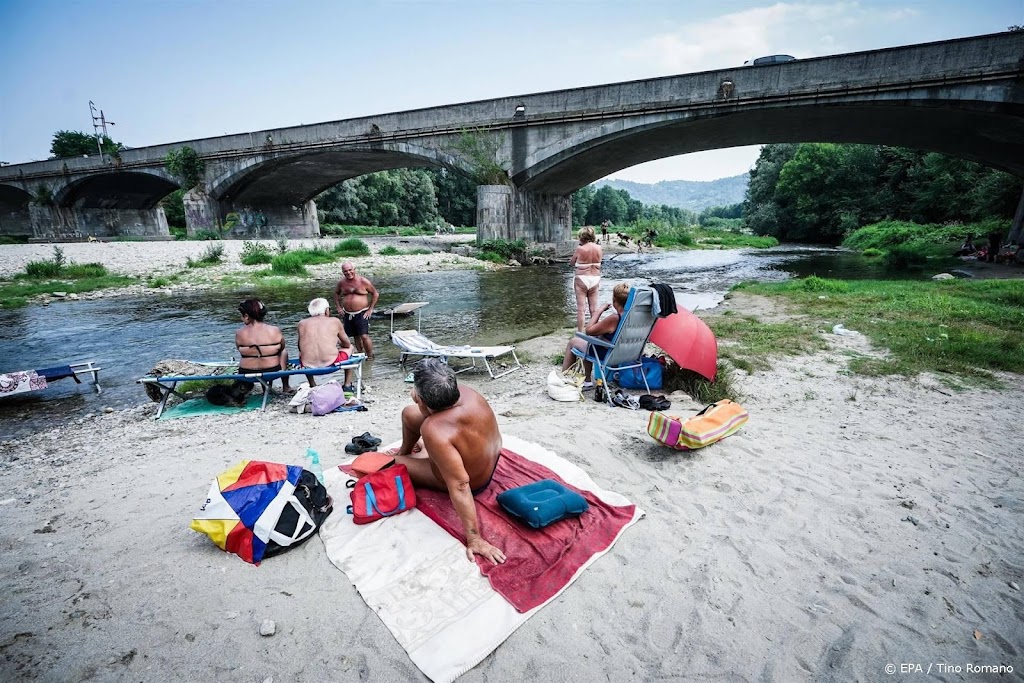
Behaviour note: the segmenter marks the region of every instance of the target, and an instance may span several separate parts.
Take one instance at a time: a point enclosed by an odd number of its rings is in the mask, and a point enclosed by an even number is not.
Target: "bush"
[[[42,261],[32,261],[27,264],[25,269],[27,277],[35,279],[52,278],[60,276],[62,268],[59,264],[51,260],[44,260]]]
[[[72,263],[63,268],[61,273],[62,277],[74,279],[95,278],[106,276],[108,273],[106,267],[99,263],[92,263],[82,264]]]
[[[477,255],[478,259],[499,264],[506,264],[508,259],[496,252],[484,251]]]
[[[273,274],[282,275],[306,275],[307,271],[305,267],[302,255],[297,252],[288,252],[274,257],[271,262],[271,270]]]
[[[349,257],[354,256],[365,256],[370,254],[370,248],[363,240],[356,238],[349,238],[335,244],[333,248],[333,253],[337,256]]]
[[[493,240],[485,240],[479,243],[479,247],[482,252],[479,258],[497,263],[504,263],[511,259],[525,262],[527,255],[527,245],[524,239],[520,239],[511,241],[502,239],[497,239]],[[500,260],[488,256],[489,253],[500,257]]]
[[[224,253],[224,244],[219,242],[215,244],[208,245],[202,254],[199,260],[201,263],[210,264],[216,264],[222,261]]]
[[[803,291],[821,293],[845,293],[850,291],[850,285],[845,281],[821,278],[817,276],[810,276],[800,280],[800,287]]]
[[[193,233],[192,239],[196,241],[203,241],[220,240],[221,236],[218,232],[209,230],[200,230]]]
[[[379,250],[379,254],[385,256],[400,255],[402,252],[394,246],[389,245]]]
[[[270,248],[262,243],[246,241],[243,243],[240,258],[242,264],[247,265],[255,265],[271,263],[273,258]]]
[[[281,237],[276,240],[277,248],[279,254],[285,254],[288,250],[288,242],[287,238]]]
[[[866,249],[862,253],[862,255],[867,258],[878,258],[884,255],[886,253],[882,250],[875,248],[871,247]]]
[[[715,380],[711,381],[693,371],[681,368],[670,359],[666,361],[663,389],[666,393],[681,390],[688,394],[697,402],[706,405],[727,398],[738,402],[743,398],[733,381],[731,367],[722,361],[718,362]]]
[[[927,257],[921,250],[921,244],[912,242],[906,244],[894,246],[886,255],[885,260],[887,267],[894,269],[906,269],[922,265],[927,262]]]

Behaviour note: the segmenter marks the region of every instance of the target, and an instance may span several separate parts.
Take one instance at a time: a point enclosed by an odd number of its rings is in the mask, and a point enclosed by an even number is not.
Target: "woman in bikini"
[[[585,325],[584,304],[586,303],[590,318],[594,320],[594,313],[597,307],[598,289],[601,277],[601,263],[603,256],[602,248],[596,241],[594,229],[588,225],[579,230],[579,246],[575,249],[569,264],[575,268],[574,288],[577,304],[577,331],[584,331]]]
[[[243,326],[236,332],[235,342],[241,357],[239,368],[239,372],[273,372],[287,369],[288,355],[281,330],[277,327],[263,322],[267,312],[265,305],[259,299],[247,299],[240,304],[238,308],[242,318]],[[290,391],[288,377],[281,377],[282,387],[285,392]]]

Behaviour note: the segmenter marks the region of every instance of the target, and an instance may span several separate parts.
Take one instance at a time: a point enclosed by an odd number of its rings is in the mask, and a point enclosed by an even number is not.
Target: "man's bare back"
[[[505,562],[505,554],[485,539],[476,514],[474,497],[489,485],[498,463],[502,441],[494,413],[484,397],[469,387],[459,387],[451,369],[439,359],[428,358],[418,362],[414,370],[413,403],[402,410],[402,445],[394,455],[397,463],[405,465],[415,486],[447,491],[462,524],[469,559],[478,554],[494,563]],[[415,452],[417,444],[422,440],[422,450]]]
[[[351,353],[351,343],[344,330],[342,322],[337,318],[326,315],[320,315],[307,318],[298,322],[297,326],[300,361],[304,367],[313,368],[326,367],[333,364],[338,356],[339,350]]]

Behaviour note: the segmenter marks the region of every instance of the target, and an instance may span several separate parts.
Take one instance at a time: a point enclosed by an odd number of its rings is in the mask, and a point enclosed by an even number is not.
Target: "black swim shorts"
[[[342,313],[344,329],[346,334],[351,338],[369,334],[369,321],[365,316],[365,311],[351,314],[347,312]]]

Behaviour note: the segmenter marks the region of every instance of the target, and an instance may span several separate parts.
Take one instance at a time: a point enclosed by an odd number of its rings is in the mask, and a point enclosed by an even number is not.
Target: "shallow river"
[[[283,327],[292,357],[297,357],[294,330],[310,299],[320,295],[332,300],[333,282],[320,281],[286,290],[119,297],[0,310],[0,372],[41,368],[82,360],[95,360],[104,370],[99,374],[104,393],[96,395],[89,384],[77,385],[71,379],[59,380],[43,391],[0,398],[0,440],[10,439],[48,425],[112,407],[134,406],[146,400],[143,389],[134,382],[163,358],[223,360],[237,356],[232,337],[240,322],[236,310],[239,300],[253,294],[264,299],[271,311],[267,321]],[[429,301],[422,314],[422,331],[440,343],[490,344],[522,340],[574,325],[575,305],[569,266],[501,270],[496,272],[456,271],[393,275],[374,280],[381,294],[378,310],[406,301]],[[626,254],[605,258],[600,299],[606,302],[616,281],[665,282],[672,285],[681,304],[692,310],[716,307],[731,286],[742,281],[773,281],[808,274],[847,279],[881,276],[880,271],[859,256],[838,250],[787,246],[768,250],[685,251],[645,255]],[[370,324],[377,357],[374,375],[396,372],[397,349],[389,342],[389,319],[376,319]]]

